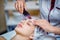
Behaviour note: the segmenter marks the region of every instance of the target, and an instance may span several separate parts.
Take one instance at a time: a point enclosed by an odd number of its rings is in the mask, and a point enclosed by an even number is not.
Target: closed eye
[[[28,23],[26,24],[30,26],[30,24]]]

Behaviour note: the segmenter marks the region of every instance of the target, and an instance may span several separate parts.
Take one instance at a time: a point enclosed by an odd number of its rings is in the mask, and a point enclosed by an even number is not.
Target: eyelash
[[[30,26],[30,24],[28,22],[27,24]]]

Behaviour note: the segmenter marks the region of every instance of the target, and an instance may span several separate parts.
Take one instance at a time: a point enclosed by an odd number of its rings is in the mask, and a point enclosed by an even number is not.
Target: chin
[[[26,36],[30,36],[33,32],[33,30],[29,28],[28,29],[16,27],[15,29],[16,33],[22,35]]]
[[[26,36],[30,36],[31,32],[30,32],[26,29],[21,28],[17,27],[15,28],[16,34],[18,34]]]

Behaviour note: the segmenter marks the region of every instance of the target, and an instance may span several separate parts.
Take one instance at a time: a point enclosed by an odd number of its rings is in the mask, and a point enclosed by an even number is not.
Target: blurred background
[[[14,3],[17,1],[15,0],[0,0],[0,35],[11,31],[14,30],[14,29],[19,22],[24,19],[24,16],[17,11],[14,6]],[[40,14],[39,7],[39,0],[25,0],[26,2],[26,8],[27,10],[33,18],[36,17],[34,18],[38,18]]]

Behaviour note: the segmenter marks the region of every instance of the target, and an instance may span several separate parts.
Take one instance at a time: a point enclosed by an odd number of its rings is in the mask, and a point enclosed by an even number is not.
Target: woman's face
[[[25,21],[23,21],[19,23],[15,29],[16,32],[22,35],[26,36],[30,36],[34,31],[35,27],[32,23],[27,20]]]

